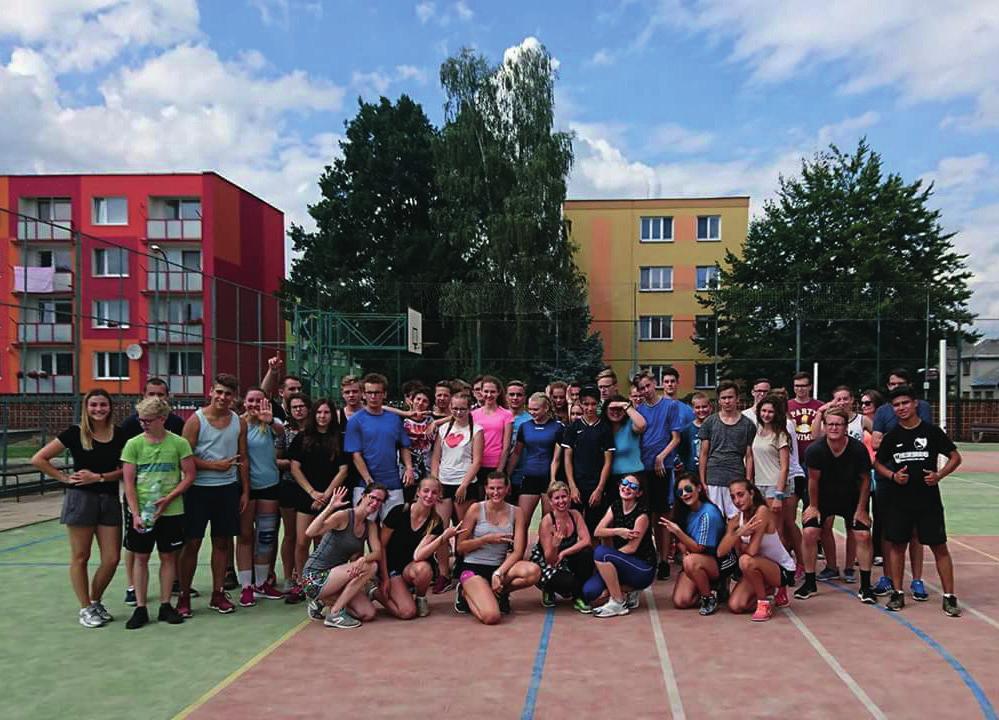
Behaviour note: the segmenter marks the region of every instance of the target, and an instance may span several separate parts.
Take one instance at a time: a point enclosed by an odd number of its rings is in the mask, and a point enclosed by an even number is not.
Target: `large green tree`
[[[728,252],[720,272],[720,287],[699,297],[703,307],[717,318],[717,333],[701,331],[698,341],[705,354],[718,354],[725,375],[749,380],[762,374],[784,384],[797,363],[810,371],[813,360],[820,363],[821,387],[842,383],[857,387],[877,386],[888,368],[901,364],[914,371],[923,366],[927,341],[935,355],[935,343],[941,336],[956,337],[957,323],[967,324],[974,318],[968,308],[970,272],[942,226],[940,212],[929,207],[933,187],[920,181],[906,182],[898,173],[886,172],[880,156],[862,139],[853,153],[845,153],[834,146],[802,162],[800,176],[780,179],[776,198],[765,203],[761,215],[752,221],[741,256]]]

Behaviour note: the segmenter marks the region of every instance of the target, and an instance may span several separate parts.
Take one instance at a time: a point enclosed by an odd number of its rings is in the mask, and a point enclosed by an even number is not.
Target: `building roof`
[[[961,349],[962,360],[989,359],[999,359],[999,338],[986,338],[974,343],[964,343]],[[948,359],[956,359],[956,348],[948,347]]]
[[[989,372],[974,376],[971,380],[970,386],[976,388],[994,388],[999,387],[999,367]]]
[[[750,196],[721,196],[717,197],[631,198],[579,199],[568,199],[563,203],[567,208],[576,209],[624,209],[631,208],[638,209],[698,207],[748,207],[750,200]]]

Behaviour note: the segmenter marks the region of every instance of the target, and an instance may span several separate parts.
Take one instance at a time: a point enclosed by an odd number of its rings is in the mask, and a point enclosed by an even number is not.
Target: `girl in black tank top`
[[[580,612],[589,614],[590,608],[582,599],[583,582],[593,574],[593,555],[590,535],[582,515],[569,507],[571,503],[568,486],[559,480],[549,486],[547,494],[552,511],[543,517],[539,530],[539,541],[532,549],[531,560],[541,568],[541,577],[537,585],[543,590],[542,604],[547,607],[553,607],[557,595],[574,601],[574,607]]]

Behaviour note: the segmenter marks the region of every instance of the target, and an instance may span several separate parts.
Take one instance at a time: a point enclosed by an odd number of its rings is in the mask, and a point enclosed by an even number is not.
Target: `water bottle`
[[[150,500],[141,505],[140,516],[143,525],[143,529],[139,532],[146,533],[152,531],[155,520],[156,506],[154,501]]]

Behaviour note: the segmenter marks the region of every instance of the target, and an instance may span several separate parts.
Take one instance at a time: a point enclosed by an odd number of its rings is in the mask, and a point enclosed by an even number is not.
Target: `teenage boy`
[[[664,396],[678,403],[678,407],[680,415],[680,420],[682,428],[688,427],[694,421],[694,412],[690,405],[681,401],[678,397],[678,388],[680,375],[677,369],[671,366],[668,366],[662,370],[662,389]]]
[[[276,402],[272,402],[273,417],[284,424],[290,413],[287,403],[291,395],[302,392],[303,384],[299,377],[292,375],[281,375],[284,368],[283,360],[278,354],[268,359],[268,369],[261,381],[260,387],[268,397],[273,397],[276,389],[277,395]]]
[[[806,454],[808,446],[813,442],[812,425],[818,410],[822,406],[822,402],[812,396],[813,385],[811,375],[804,371],[795,373],[792,377],[792,386],[794,397],[788,401],[788,417],[794,422],[799,458],[806,462]],[[808,487],[807,481],[803,481],[800,487],[795,487],[795,494],[802,502],[805,507],[810,501],[807,495]]]
[[[742,414],[755,423],[757,422],[756,407],[771,391],[771,382],[766,378],[760,378],[755,380],[751,388],[751,396],[752,400],[749,406],[742,411]]]
[[[848,414],[840,408],[832,408],[825,413],[825,436],[811,444],[806,455],[809,489],[809,503],[802,516],[805,579],[793,596],[802,601],[817,593],[816,565],[818,544],[824,527],[831,527],[836,515],[844,519],[849,534],[854,534],[860,566],[861,586],[857,596],[864,603],[875,605],[877,601],[870,584],[871,568],[873,558],[870,533],[871,521],[868,512],[870,492],[870,457],[863,443],[847,435]]]
[[[953,563],[947,545],[944,513],[939,486],[939,481],[955,471],[961,463],[961,456],[953,442],[939,427],[923,420],[917,412],[917,400],[907,385],[891,390],[889,400],[898,421],[897,426],[885,434],[876,455],[875,468],[881,478],[878,484],[885,489],[879,497],[879,505],[884,497],[884,536],[889,545],[889,554],[886,559],[894,587],[886,608],[897,612],[904,607],[904,595],[901,589],[904,569],[905,547],[914,537],[933,552],[943,591],[942,612],[956,618],[961,612],[954,591]],[[938,459],[941,455],[947,458],[943,467],[938,468]]]
[[[701,443],[698,462],[702,483],[707,489],[709,498],[730,519],[739,512],[729,496],[728,486],[733,480],[745,478],[752,482],[754,474],[752,447],[756,432],[756,423],[741,414],[738,408],[738,387],[733,381],[725,380],[718,384],[718,411],[704,420],[698,432]]]
[[[701,442],[698,433],[705,419],[713,413],[713,405],[710,399],[705,393],[698,391],[692,395],[691,402],[694,419],[681,433],[681,440],[679,448],[679,456],[684,470],[699,477],[699,454]]]
[[[578,402],[579,400],[579,395],[582,387],[579,381],[572,380],[567,384],[567,399],[570,406]]]
[[[658,580],[669,579],[669,553],[671,534],[665,526],[659,523],[659,519],[668,513],[672,500],[674,469],[676,462],[676,450],[679,445],[682,422],[678,402],[658,393],[655,378],[646,370],[635,377],[633,383],[641,396],[643,402],[636,408],[646,421],[646,429],[640,440],[640,448],[647,486],[645,490],[649,508],[651,525],[654,529],[659,557],[657,575]]]
[[[924,566],[924,546],[913,539],[908,545],[912,579],[910,583],[910,592],[916,601],[927,601],[929,596],[922,578]],[[884,435],[896,427],[898,423],[897,416],[890,402],[886,402],[876,410],[872,430],[872,447],[877,451],[882,443]],[[910,375],[905,368],[896,368],[889,371],[886,385],[888,397],[893,390],[901,387],[910,387]],[[928,403],[922,399],[915,401],[915,413],[924,422],[932,424],[932,412]],[[887,595],[900,587],[894,586],[890,578],[890,573],[882,576],[875,588],[875,592],[880,596]],[[888,558],[888,543],[882,540],[881,556]],[[881,494],[878,498],[877,511],[881,515]],[[876,493],[882,488],[883,483],[877,483]]]
[[[512,380],[507,383],[506,390],[507,407],[513,414],[512,437],[514,443],[521,426],[533,418],[525,409],[527,397],[525,384],[519,380]],[[527,454],[523,453],[510,476],[510,490],[507,501],[516,505],[523,478],[522,468]]]
[[[177,570],[176,555],[184,544],[184,493],[195,480],[195,464],[190,445],[180,436],[166,429],[165,422],[170,415],[170,404],[158,397],[147,397],[137,405],[138,421],[145,431],[127,441],[122,451],[123,475],[126,500],[125,525],[125,546],[134,556],[135,610],[126,624],[126,629],[137,629],[148,623],[147,598],[149,572],[148,563],[154,544],[158,549],[160,561],[160,604],[157,620],[173,624],[183,623],[183,618],[170,603],[171,592]]]
[[[196,473],[194,483],[187,492],[185,510],[185,546],[180,559],[180,595],[177,605],[178,612],[185,617],[191,617],[190,590],[206,528],[211,525],[211,558],[212,592],[209,607],[224,615],[234,612],[235,608],[224,588],[227,561],[232,557],[234,536],[240,533],[240,515],[246,509],[249,499],[250,483],[246,441],[247,435],[246,423],[231,409],[239,382],[232,374],[220,373],[214,378],[209,404],[197,410],[185,423],[183,435],[193,450]]]
[[[566,427],[562,436],[561,445],[564,449],[564,462],[566,478],[570,488],[570,495],[575,503],[581,504],[585,522],[592,534],[614,498],[608,498],[606,490],[615,448],[612,428],[609,423],[600,418],[597,412],[599,392],[595,387],[581,388],[580,402],[584,415]]]
[[[606,368],[600,371],[596,377],[596,385],[599,392],[600,400],[601,405],[607,401],[610,397],[619,394],[618,387],[618,380],[616,374],[612,368]]]
[[[124,560],[127,579],[127,585],[124,601],[126,605],[135,606],[136,602],[134,587],[134,554],[125,547]],[[159,398],[169,403],[169,388],[166,381],[158,377],[151,377],[146,381],[143,398]],[[134,412],[121,423],[120,428],[128,440],[143,433],[138,413]],[[183,431],[184,419],[174,413],[170,412],[165,421],[165,429],[180,436]],[[127,508],[127,503],[123,502],[123,508]],[[126,521],[126,530],[128,526]]]
[[[372,373],[365,376],[362,383],[366,402],[366,406],[353,414],[347,422],[344,451],[353,455],[353,463],[363,484],[354,488],[353,497],[355,506],[360,500],[365,486],[377,481],[387,488],[389,496],[378,511],[378,519],[382,521],[392,508],[405,502],[403,487],[413,485],[415,478],[410,449],[411,440],[405,431],[402,418],[398,415],[385,411],[384,403],[388,381],[383,375]],[[401,457],[404,474],[400,480],[399,461]]]
[[[432,413],[434,419],[439,420],[450,416],[450,402],[452,395],[452,389],[451,382],[447,380],[439,380],[436,384],[434,390],[434,407]]]

